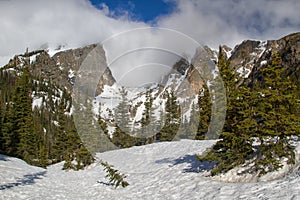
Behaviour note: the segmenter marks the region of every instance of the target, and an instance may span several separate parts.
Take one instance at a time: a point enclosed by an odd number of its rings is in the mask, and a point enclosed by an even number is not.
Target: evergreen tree
[[[128,134],[132,131],[131,130],[130,124],[131,124],[130,120],[129,105],[127,97],[127,92],[125,88],[123,86],[120,90],[121,98],[121,100],[115,110],[115,118],[117,126],[122,129],[122,131]]]
[[[67,157],[67,150],[68,140],[67,125],[67,120],[65,114],[65,104],[64,100],[62,100],[58,103],[57,112],[57,120],[58,124],[56,124],[57,126],[57,131],[55,135],[55,139],[53,143],[53,155],[55,155],[55,159],[59,162],[65,160]]]
[[[115,115],[116,127],[113,134],[112,141],[114,145],[121,148],[125,148],[133,146],[137,143],[136,138],[130,135],[131,131],[131,127],[130,126],[131,122],[130,121],[129,106],[127,98],[127,92],[123,86],[120,90],[121,98],[121,100],[115,110]]]
[[[113,144],[120,148],[126,148],[131,147],[137,144],[136,138],[126,133],[117,125],[113,133],[113,136],[111,140]]]
[[[196,137],[195,139],[200,140],[201,140],[205,139],[205,135],[208,133],[209,125],[211,118],[211,101],[207,85],[205,83],[203,87],[201,90],[198,95],[198,104],[199,110],[198,123],[198,127],[196,131],[197,132]]]
[[[169,141],[173,140],[177,133],[179,129],[181,121],[180,116],[180,107],[177,102],[177,99],[174,93],[174,91],[169,92],[171,93],[167,92],[167,99],[165,113],[165,117],[166,115],[164,126],[161,130],[159,134],[159,140],[162,141]]]
[[[32,85],[31,87],[32,82],[29,70],[29,66],[25,65],[21,71],[22,74],[18,77],[17,77],[15,89],[13,99],[12,98],[13,104],[12,110],[14,121],[14,137],[19,138],[17,146],[17,155],[22,158],[27,162],[32,163],[35,158],[37,158],[37,151],[38,149],[36,143],[37,138],[33,131],[32,116],[32,106],[31,91]]]
[[[145,109],[142,115],[141,124],[141,132],[138,137],[142,144],[152,143],[154,139],[153,134],[154,136],[157,130],[157,129],[155,121],[156,121],[154,114],[153,103],[153,97],[151,96],[152,90],[148,90],[146,93],[146,100],[144,104],[145,105]]]
[[[100,127],[105,135],[109,137],[108,132],[108,126],[106,122],[101,116],[101,103],[99,103],[98,119],[98,124],[99,122]]]
[[[218,64],[220,75],[224,83],[226,93],[227,105],[227,114],[225,120],[225,124],[222,132],[220,137],[222,140],[218,141],[210,151],[208,154],[201,157],[200,160],[217,161],[218,165],[212,170],[212,175],[214,175],[221,172],[225,172],[242,163],[251,156],[252,150],[251,141],[248,141],[251,135],[248,135],[249,131],[245,131],[243,122],[247,122],[250,116],[249,117],[250,112],[243,112],[245,111],[249,111],[249,105],[246,105],[250,98],[248,90],[244,87],[238,89],[239,80],[233,69],[231,69],[229,61],[227,61],[222,53],[222,49],[220,47],[219,53]],[[216,88],[214,84],[220,83],[220,80],[214,80],[212,88]],[[213,117],[219,117],[217,112],[216,114],[215,111]],[[216,94],[216,91],[213,95],[220,95],[222,98],[222,94]],[[213,100],[218,102],[218,99]]]
[[[47,139],[46,138],[46,134],[44,131],[42,121],[42,117],[40,113],[40,109],[36,106],[33,111],[33,126],[34,136],[35,134],[37,138],[36,140],[36,144],[38,151],[38,153],[36,161],[34,164],[41,167],[46,168],[48,162],[47,159],[48,157],[46,149],[46,143]]]
[[[113,184],[115,187],[116,188],[120,186],[121,185],[123,187],[127,187],[129,184],[125,179],[127,176],[119,172],[118,170],[114,169],[112,165],[110,165],[106,162],[100,161],[101,165],[104,167],[104,171],[107,172],[106,178],[109,178],[109,182]]]
[[[257,135],[260,141],[260,146],[256,153],[256,165],[262,174],[266,173],[266,172],[275,170],[281,167],[280,160],[284,157],[288,159],[288,163],[294,163],[295,156],[294,149],[290,144],[291,136],[299,136],[300,130],[299,124],[300,124],[299,116],[297,116],[297,111],[299,108],[299,104],[297,104],[296,92],[297,88],[292,82],[290,77],[284,75],[284,68],[282,65],[280,56],[276,54],[272,56],[272,62],[261,70],[263,80],[260,84],[259,91],[260,100],[257,105],[258,125]]]
[[[50,81],[41,79],[30,72],[31,68],[27,51],[23,58],[20,56],[14,58],[8,68],[15,68],[12,70],[0,69],[0,125],[1,152],[13,156],[23,159],[29,163],[37,166],[46,167],[46,165],[64,160],[71,161],[73,169],[78,169],[90,164],[93,160],[92,156],[82,144],[78,136],[71,116],[66,115],[66,112],[70,113],[72,102],[70,96],[64,88],[62,91],[54,84]],[[32,97],[36,98],[43,97],[41,106],[32,108]],[[76,166],[73,164],[77,161]]]
[[[48,158],[45,145],[41,145],[39,146],[38,159],[38,163],[36,165],[43,168],[47,168],[46,167],[48,163],[48,159],[46,158]]]
[[[159,115],[159,119],[158,130],[160,130],[164,127],[165,123],[165,118],[166,118],[164,109],[163,108],[163,102],[161,102],[160,105]]]
[[[296,136],[299,132],[299,118],[296,117],[295,112],[297,108],[295,88],[289,78],[283,78],[283,68],[277,54],[272,59],[272,64],[267,66],[262,70],[263,82],[257,83],[254,90],[242,85],[234,90],[228,90],[229,94],[227,98],[228,102],[228,107],[225,127],[221,135],[222,140],[218,141],[214,147],[205,155],[197,158],[201,160],[217,161],[217,165],[212,171],[212,175],[228,171],[236,166],[243,164],[247,160],[254,160],[253,171],[257,171],[261,174],[281,168],[280,159],[287,158],[290,164],[294,162],[294,153],[293,148],[290,144],[291,136]],[[259,139],[259,143],[254,150],[253,142],[255,138]],[[228,88],[228,82],[225,78]]]
[[[97,120],[93,111],[93,104],[92,97],[90,97],[86,95],[83,95],[77,98],[80,98],[79,102],[73,102],[75,106],[74,119],[76,119],[75,123],[76,123],[77,130],[82,140],[91,153],[93,154],[96,152],[101,152],[103,147],[102,148],[101,139],[101,133],[102,131],[98,124]]]
[[[19,137],[16,137],[15,133],[14,132],[14,120],[12,112],[12,107],[10,102],[6,107],[3,114],[2,125],[1,129],[2,131],[3,149],[4,152],[9,155],[13,156],[17,156],[17,148],[19,141]]]

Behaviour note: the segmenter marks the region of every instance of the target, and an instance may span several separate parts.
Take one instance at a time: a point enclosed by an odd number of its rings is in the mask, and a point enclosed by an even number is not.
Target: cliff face
[[[271,55],[275,53],[279,54],[282,60],[282,64],[286,69],[287,75],[291,75],[295,79],[295,83],[299,85],[300,77],[300,33],[295,33],[284,37],[278,40],[258,41],[252,41],[248,40],[235,47],[229,59],[233,68],[244,74],[246,78],[250,78],[254,80],[259,78],[260,74],[259,72],[262,67],[268,64],[271,60]]]
[[[102,47],[94,44],[80,48],[63,51],[57,53],[51,57],[47,51],[43,50],[35,51],[16,56],[15,58],[11,60],[4,68],[13,68],[15,61],[19,59],[18,57],[23,57],[27,58],[31,65],[30,69],[33,77],[38,77],[44,80],[50,80],[57,85],[62,88],[66,88],[70,93],[74,84],[77,73],[80,67],[90,52],[97,47],[97,49],[100,49],[100,53],[103,58],[105,58],[105,53]],[[114,84],[115,80],[111,72],[107,67],[106,60],[104,59],[98,64],[107,69],[105,71],[99,79],[99,82],[96,91],[96,95],[102,92],[104,85],[108,85],[110,86]]]
[[[268,41],[266,50],[259,59],[259,63],[256,63],[256,64],[253,71],[254,76],[257,77],[259,74],[259,70],[262,66],[263,68],[264,61],[268,63],[270,60],[271,55],[274,53],[278,53],[280,56],[282,60],[282,64],[286,69],[286,71],[287,75],[291,75],[293,77],[297,84],[299,84],[300,79],[299,74],[300,76],[300,33],[295,33],[290,35],[289,35],[278,40]]]

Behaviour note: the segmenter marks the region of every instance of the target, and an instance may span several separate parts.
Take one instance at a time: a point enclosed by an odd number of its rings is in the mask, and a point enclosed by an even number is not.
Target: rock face
[[[101,52],[101,56],[105,58],[105,54],[103,48],[97,45],[93,44],[82,48],[74,49],[59,52],[54,55],[51,58],[47,51],[42,50],[28,53],[29,54],[19,55],[24,57],[29,56],[27,57],[36,56],[31,62],[31,69],[33,76],[38,77],[42,79],[49,79],[60,87],[65,88],[69,91],[71,91],[74,84],[77,73],[80,67],[86,58],[92,50],[96,48],[100,48]],[[107,69],[105,71],[99,79],[99,82],[97,88],[96,93],[100,94],[105,84],[110,86],[114,84],[115,80],[112,75],[110,70],[107,67],[106,60],[98,64],[103,66]],[[12,65],[13,61],[12,61],[6,66],[8,67]]]
[[[279,54],[282,60],[282,64],[286,69],[287,75],[291,75],[295,80],[295,81],[299,86],[300,76],[300,33],[295,33],[284,37],[278,40],[258,41],[252,41],[248,40],[235,47],[230,58],[229,59],[231,64],[234,69],[238,70],[239,73],[244,74],[246,78],[252,79],[252,81],[259,78],[260,74],[259,72],[261,68],[269,63],[271,58],[272,54],[277,53]]]
[[[295,33],[290,35],[289,35],[278,40],[268,41],[267,48],[258,61],[259,61],[255,66],[253,72],[254,78],[258,77],[259,75],[259,70],[264,64],[265,63],[270,61],[270,58],[273,53],[278,53],[280,56],[282,60],[282,64],[286,69],[286,71],[287,75],[291,75],[292,77],[299,86],[300,82],[300,76],[299,78],[300,72],[300,33]]]
[[[265,48],[265,42],[247,40],[247,41],[242,42],[241,44],[236,46],[230,58],[229,59],[231,63],[232,67],[233,65],[235,69],[239,69],[242,68],[248,72],[252,70],[252,67],[253,65],[256,61],[257,57],[261,57],[259,56],[264,52]]]

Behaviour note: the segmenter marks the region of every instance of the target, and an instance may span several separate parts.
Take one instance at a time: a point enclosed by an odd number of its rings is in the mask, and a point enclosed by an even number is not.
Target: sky
[[[133,0],[129,1],[115,0],[63,0],[54,0],[50,1],[42,0],[0,0],[0,65],[4,65],[13,55],[24,52],[27,47],[31,50],[43,48],[54,49],[61,45],[68,49],[105,41],[103,45],[106,51],[108,61],[115,77],[121,79],[138,66],[149,66],[147,63],[157,63],[161,66],[167,66],[174,61],[174,57],[183,56],[192,57],[194,44],[185,46],[186,38],[197,43],[215,48],[222,43],[232,47],[246,39],[264,40],[269,39],[277,39],[288,34],[300,31],[300,0],[294,0],[192,0]],[[129,50],[150,47],[166,49],[173,55],[165,56],[160,55],[156,52],[145,51],[145,55],[140,51],[135,55],[124,56],[120,59],[115,59],[120,55]],[[158,70],[154,70],[149,76],[154,76]],[[153,32],[152,27],[157,27]],[[158,65],[152,67],[158,69]],[[146,64],[144,59],[148,59]],[[185,39],[181,38],[184,34]]]
[[[171,13],[175,7],[175,3],[174,1],[152,0],[133,0],[129,1],[119,0],[91,0],[92,5],[100,9],[102,9],[104,4],[109,7],[113,14],[109,15],[112,16],[121,16],[125,14],[130,15],[133,19],[150,23],[155,22],[155,19],[159,16],[163,15],[172,14]]]

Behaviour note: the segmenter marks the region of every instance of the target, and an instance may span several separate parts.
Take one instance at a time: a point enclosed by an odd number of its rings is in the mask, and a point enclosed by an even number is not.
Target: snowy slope
[[[61,170],[62,163],[51,166],[46,170],[39,168],[30,166],[18,159],[0,155],[0,199],[100,199],[193,199],[300,199],[300,176],[296,174],[290,175],[282,179],[268,182],[252,183],[228,183],[212,181],[203,170],[210,166],[199,165],[193,154],[202,152],[208,147],[212,145],[215,141],[197,141],[183,140],[178,142],[168,142],[152,144],[144,146],[136,147],[97,154],[97,157],[109,162],[122,172],[128,175],[127,180],[130,184],[128,187],[115,189],[108,182],[100,164],[94,164],[85,170],[68,172]]]

